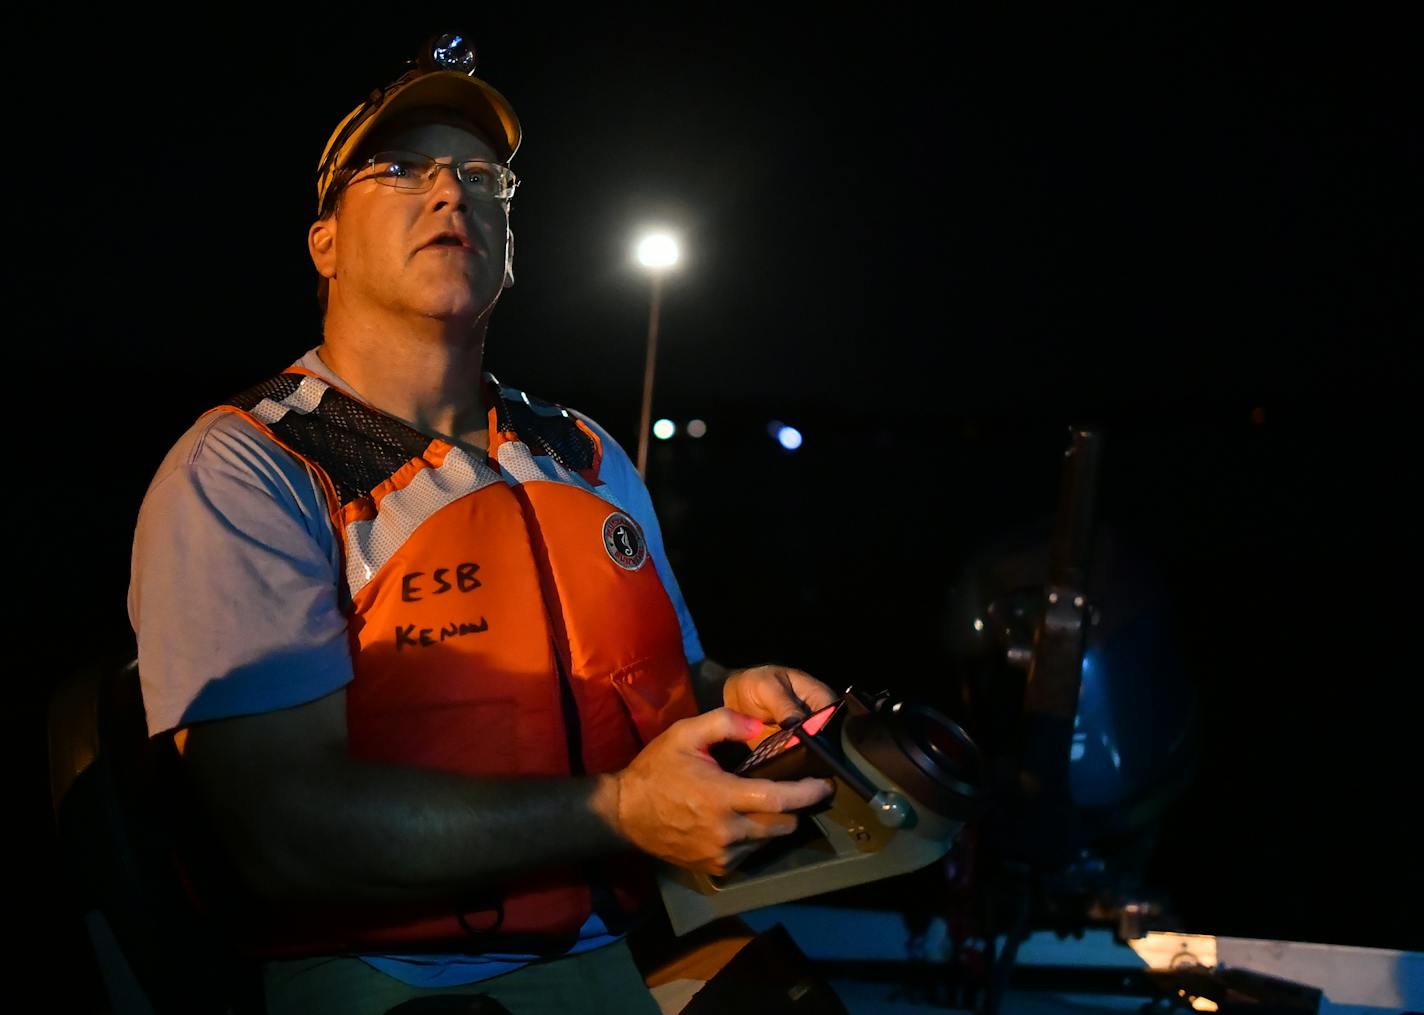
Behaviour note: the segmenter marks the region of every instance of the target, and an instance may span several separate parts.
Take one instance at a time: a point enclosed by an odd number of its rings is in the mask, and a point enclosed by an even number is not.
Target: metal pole
[[[662,275],[654,273],[652,277],[651,299],[640,430],[637,461],[637,468],[640,475],[646,479],[646,465],[650,426],[651,405],[661,293]]]

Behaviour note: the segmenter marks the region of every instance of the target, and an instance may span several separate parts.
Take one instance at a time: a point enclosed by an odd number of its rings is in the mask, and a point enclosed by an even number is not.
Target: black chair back
[[[51,790],[63,866],[72,881],[115,1015],[260,1015],[263,1009],[256,965],[239,958],[191,904],[174,861],[177,825],[183,806],[178,756],[169,737],[148,737],[136,661],[117,668],[96,666],[74,675],[51,694],[48,717]]]

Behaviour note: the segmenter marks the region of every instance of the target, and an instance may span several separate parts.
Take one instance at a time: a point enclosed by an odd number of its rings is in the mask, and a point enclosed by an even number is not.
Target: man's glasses
[[[358,167],[355,175],[345,186],[368,180],[399,189],[417,193],[431,190],[440,169],[451,169],[468,194],[477,199],[507,201],[512,198],[519,182],[511,169],[501,163],[472,159],[455,162],[439,162],[427,155],[402,150],[376,153]]]

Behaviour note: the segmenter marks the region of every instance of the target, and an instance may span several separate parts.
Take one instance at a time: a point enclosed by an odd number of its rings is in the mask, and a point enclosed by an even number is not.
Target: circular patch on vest
[[[624,570],[635,571],[642,567],[647,559],[647,551],[645,542],[635,523],[626,515],[620,512],[615,512],[606,519],[602,526],[603,541],[610,558]]]

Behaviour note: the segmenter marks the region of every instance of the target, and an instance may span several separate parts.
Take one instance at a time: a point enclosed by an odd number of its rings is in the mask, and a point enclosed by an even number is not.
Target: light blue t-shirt
[[[331,524],[324,492],[312,471],[236,413],[215,413],[198,420],[169,451],[148,488],[136,526],[128,607],[138,642],[139,665],[150,735],[202,721],[270,711],[312,702],[345,686],[353,676],[344,615],[338,602],[341,561],[340,539]],[[650,557],[676,611],[689,664],[704,658],[699,638],[665,554],[660,527],[647,490],[626,452],[592,419],[570,410],[599,436],[604,450],[596,494],[632,517],[643,529]],[[407,983],[431,988],[469,983],[518,968],[534,955],[362,956],[369,964]],[[616,939],[595,914],[586,922],[571,953],[598,947]],[[331,371],[312,348],[297,363],[353,397],[362,396]]]

